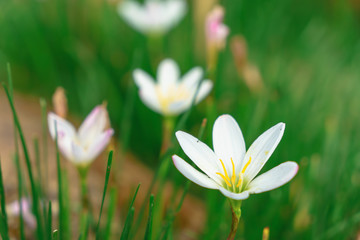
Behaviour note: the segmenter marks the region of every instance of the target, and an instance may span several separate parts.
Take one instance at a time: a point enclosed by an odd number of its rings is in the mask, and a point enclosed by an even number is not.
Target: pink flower
[[[56,135],[55,126],[55,122],[57,127],[58,145],[61,152],[66,158],[77,165],[86,165],[92,162],[104,149],[108,144],[114,132],[113,128],[106,129],[108,122],[108,116],[106,108],[103,104],[95,107],[83,122],[77,131],[71,123],[52,112],[48,113],[48,122],[50,134],[54,140]]]
[[[220,6],[215,6],[213,10],[208,14],[206,21],[205,32],[206,30],[206,38],[208,46],[215,47],[218,49],[222,49],[225,47],[226,43],[226,39],[229,33],[229,29],[224,23],[223,25],[224,12],[224,8]]]

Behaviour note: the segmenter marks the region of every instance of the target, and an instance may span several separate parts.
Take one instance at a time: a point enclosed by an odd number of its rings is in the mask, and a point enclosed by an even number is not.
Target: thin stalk
[[[140,187],[140,184],[139,184],[136,190],[133,198],[130,204],[129,210],[126,218],[122,234],[120,240],[124,240],[128,239],[130,232],[134,215],[134,209],[133,205],[135,201],[138,191]]]
[[[45,186],[43,186],[43,192],[44,196],[47,196],[48,192],[49,181],[48,180],[48,157],[47,134],[47,104],[45,99],[41,98],[40,100],[41,112],[41,116],[42,122],[41,120],[42,126],[42,150],[43,150],[42,154],[43,156],[42,157],[44,165],[45,172],[44,174]]]
[[[240,217],[237,216],[233,210],[232,211],[232,220],[231,229],[229,234],[227,240],[233,240],[235,237],[238,227]]]
[[[81,196],[81,202],[83,211],[88,211],[90,206],[90,203],[88,193],[87,182],[87,178],[89,167],[87,166],[80,166],[76,169],[78,169],[79,176],[80,178]]]
[[[20,138],[24,154],[28,172],[32,194],[32,203],[34,214],[36,218],[37,222],[37,235],[40,240],[43,239],[43,231],[39,208],[39,201],[37,189],[35,183],[33,176],[31,163],[30,158],[28,153],[28,149],[26,145],[25,139],[20,125],[16,111],[14,106],[13,101],[5,84],[3,82],[3,86],[10,104],[10,105],[13,115],[14,122],[17,128]]]
[[[1,213],[1,225],[2,229],[1,235],[4,240],[8,240],[9,239],[8,232],[8,226],[6,210],[5,201],[5,194],[3,180],[1,162],[1,158],[0,161],[0,195]]]
[[[149,207],[149,212],[147,226],[146,228],[144,240],[151,240],[152,234],[152,221],[153,223],[152,219],[154,203],[154,195],[152,195],[150,196]]]
[[[103,239],[106,240],[110,239],[112,223],[113,223],[113,220],[115,213],[117,198],[117,192],[115,188],[112,188],[110,191],[109,201],[108,208],[107,217],[107,221],[105,229],[105,233]]]
[[[101,219],[102,211],[106,194],[107,190],[107,187],[109,179],[111,169],[112,161],[113,151],[110,151],[108,158],[107,168],[106,172],[104,188],[103,193],[101,206],[100,210],[99,217],[96,230],[96,239],[99,239],[100,235],[99,232],[99,228]]]
[[[55,133],[56,133],[55,137],[56,155],[57,166],[58,184],[58,192],[59,212],[59,227],[58,232],[56,229],[53,233],[53,239],[57,239],[59,234],[59,238],[61,239],[65,239],[65,237],[63,233],[63,229],[65,228],[64,219],[64,208],[62,192],[62,177],[61,173],[60,156],[58,146],[57,126],[57,124],[55,121]],[[56,230],[56,234],[55,232]]]
[[[15,157],[15,163],[17,171],[18,187],[18,199],[21,201],[23,197],[23,188],[22,190],[23,184],[21,167],[18,154],[15,154],[14,159]],[[23,216],[23,207],[21,203],[22,202],[20,202],[19,207],[20,212],[19,216],[20,228],[20,238],[21,240],[25,239],[24,223]]]
[[[47,224],[47,234],[48,240],[51,240],[52,236],[51,238],[52,230],[52,204],[50,200],[48,204],[48,209]]]

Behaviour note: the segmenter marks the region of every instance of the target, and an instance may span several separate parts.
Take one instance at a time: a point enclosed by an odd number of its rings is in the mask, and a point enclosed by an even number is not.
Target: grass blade
[[[45,178],[45,186],[43,186],[43,192],[44,196],[47,196],[48,190],[48,155],[47,136],[47,105],[46,100],[41,98],[40,100],[42,125],[42,151],[43,149],[42,157],[44,165],[45,173],[44,180]]]
[[[47,224],[47,238],[50,240],[52,239],[51,232],[52,234],[52,204],[50,200],[48,204],[48,209]]]
[[[130,205],[129,209],[125,222],[122,234],[121,235],[121,240],[125,240],[128,239],[132,222],[134,215],[134,209],[133,205],[137,195],[138,191],[140,187],[140,184],[139,184],[136,190]]]
[[[3,82],[3,86],[7,96],[12,111],[13,117],[14,122],[20,137],[21,142],[24,154],[28,172],[30,183],[32,195],[32,201],[33,211],[37,221],[37,235],[39,240],[43,240],[43,231],[40,213],[39,208],[39,199],[37,190],[35,182],[33,176],[32,168],[27,146],[25,140],[20,124],[18,118],[13,102],[13,101],[5,84]]]
[[[103,193],[101,206],[99,216],[98,222],[96,230],[96,239],[99,239],[99,229],[101,218],[103,206],[106,194],[107,188],[108,183],[111,169],[112,161],[113,151],[110,151],[108,158],[107,168],[106,172],[104,188]]]
[[[110,195],[108,211],[107,216],[107,220],[104,237],[103,238],[104,240],[108,240],[110,238],[111,232],[111,227],[113,222],[113,218],[115,213],[115,209],[117,200],[117,192],[115,188],[114,188],[110,190]]]
[[[1,235],[4,240],[8,240],[9,239],[8,232],[8,226],[6,210],[5,205],[5,194],[3,180],[1,162],[1,158],[0,161],[0,195],[1,213]]]
[[[154,203],[154,195],[152,195],[150,196],[149,207],[149,213],[147,225],[146,229],[145,234],[144,240],[151,240],[152,232],[152,219]]]
[[[20,215],[19,213],[20,231],[20,239],[25,239],[24,223],[23,218],[23,210],[21,202],[23,194],[23,188],[22,190],[23,184],[21,167],[18,154],[15,154],[15,163],[17,171],[18,185],[18,191],[19,205]]]

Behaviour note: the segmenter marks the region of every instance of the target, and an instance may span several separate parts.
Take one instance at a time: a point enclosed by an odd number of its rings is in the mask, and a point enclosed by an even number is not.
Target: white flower
[[[187,155],[203,173],[200,172],[176,155],[173,156],[173,160],[176,167],[182,174],[190,180],[199,185],[206,188],[220,190],[222,194],[231,199],[238,200],[242,200],[248,198],[250,194],[265,192],[279,187],[291,180],[296,174],[298,170],[297,163],[289,161],[281,164],[255,178],[276,148],[283,135],[285,127],[285,123],[279,123],[266,131],[259,137],[255,141],[246,153],[245,144],[241,130],[235,120],[230,115],[222,115],[216,121],[213,128],[213,140],[214,152],[206,145],[194,137],[182,131],[177,131],[176,136],[183,150]]]
[[[26,198],[22,198],[21,200],[16,200],[6,205],[6,211],[9,217],[10,216],[20,216],[20,204],[21,206],[22,214],[23,218],[26,223],[31,229],[35,229],[37,224],[35,217],[32,212],[31,200],[30,202],[30,200]]]
[[[157,75],[157,82],[156,84],[152,77],[142,70],[136,69],[133,74],[134,79],[136,84],[139,88],[139,94],[144,104],[154,111],[167,116],[177,115],[187,110],[191,105],[193,98],[195,95],[198,85],[201,80],[203,75],[203,71],[200,67],[196,67],[191,70],[180,79],[180,71],[178,65],[173,60],[167,59],[161,62],[158,68]],[[205,80],[201,84],[195,102],[198,103],[208,95],[212,88],[212,82],[209,80]]]
[[[163,34],[167,32],[182,19],[186,12],[187,8],[186,2],[183,0],[167,0],[163,1],[155,0],[145,0],[145,3],[142,5],[136,1],[130,0],[126,0],[118,4],[118,10],[119,14],[123,17],[125,21],[135,29],[140,32],[146,34]]]
[[[219,6],[216,6],[208,15],[206,19],[206,23],[205,30],[207,43],[210,47],[214,46],[218,49],[221,49],[225,47],[226,43],[226,39],[229,33],[229,29],[223,22],[224,15],[224,11],[223,7]]]
[[[86,165],[93,161],[104,149],[109,142],[114,132],[114,130],[110,128],[105,131],[108,119],[106,108],[103,104],[95,107],[82,123],[78,131],[74,127],[72,124],[55,114],[50,112],[48,115],[48,120],[49,130],[52,137],[54,140],[56,135],[55,124],[56,122],[59,149],[66,158],[77,165]]]

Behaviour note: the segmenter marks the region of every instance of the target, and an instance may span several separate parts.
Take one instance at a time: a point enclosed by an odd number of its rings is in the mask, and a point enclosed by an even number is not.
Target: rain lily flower
[[[57,129],[58,143],[59,149],[66,158],[78,166],[87,166],[102,152],[109,142],[114,132],[113,128],[105,129],[109,123],[108,122],[108,117],[105,105],[99,105],[94,108],[81,125],[78,132],[70,122],[51,112],[48,115],[48,120],[49,130],[52,137],[54,140],[56,135],[55,124]]]
[[[211,189],[218,189],[224,195],[229,198],[231,203],[248,198],[250,194],[255,194],[272,190],[281,186],[290,181],[296,174],[298,170],[298,164],[290,161],[285,162],[258,176],[257,175],[275,150],[283,135],[285,127],[285,123],[279,123],[266,131],[260,136],[255,141],[247,151],[242,133],[236,121],[229,115],[222,115],[215,121],[213,129],[213,143],[214,151],[206,145],[194,137],[182,131],[177,131],[176,136],[183,150],[187,155],[203,173],[197,170],[175,154],[173,160],[176,167],[183,175],[193,182],[203,187]]]
[[[225,47],[226,43],[226,39],[229,33],[229,29],[224,23],[223,25],[224,12],[224,8],[220,6],[215,6],[215,7],[208,15],[206,21],[206,25],[205,29],[206,35],[206,39],[208,43],[208,45],[214,46],[219,50]]]
[[[135,1],[131,0],[125,0],[118,5],[118,10],[119,14],[123,17],[125,21],[135,29],[140,32],[144,34],[153,34],[153,35],[166,33],[182,19],[186,12],[187,8],[186,2],[183,0],[167,0],[163,1],[155,0],[145,0],[143,5]]]
[[[157,75],[157,82],[155,82],[153,78],[145,72],[143,70],[137,69],[133,72],[134,81],[139,88],[139,94],[144,104],[154,111],[166,116],[172,116],[177,115],[189,109],[203,75],[203,71],[200,67],[196,67],[191,70],[180,79],[180,71],[178,65],[173,60],[167,59],[161,62],[158,68]],[[199,88],[199,90],[195,100],[195,104],[199,102],[207,96],[211,90],[213,85],[210,80],[203,80]]]
[[[20,206],[21,204],[22,215],[25,222],[31,229],[35,229],[37,225],[35,216],[34,216],[32,212],[32,208],[30,200],[26,199],[27,198],[23,198],[20,200],[16,200],[6,205],[6,211],[9,217],[10,216],[19,216],[20,214]]]

